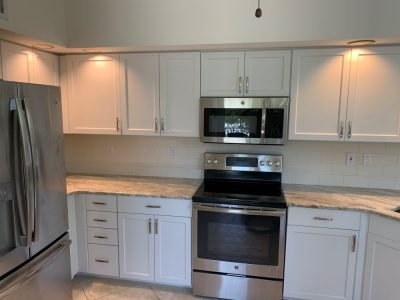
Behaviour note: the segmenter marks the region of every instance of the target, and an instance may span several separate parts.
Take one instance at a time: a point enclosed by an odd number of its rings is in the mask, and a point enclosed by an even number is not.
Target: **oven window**
[[[262,109],[230,109],[208,108],[204,108],[204,135],[210,137],[227,137],[250,138],[261,138]]]
[[[263,265],[278,266],[279,252],[280,217],[245,215],[214,212],[202,211],[198,211],[197,246],[198,258],[241,263]]]
[[[275,139],[281,139],[283,138],[284,116],[284,109],[275,108],[273,109],[266,109],[266,117],[265,136],[266,138]]]

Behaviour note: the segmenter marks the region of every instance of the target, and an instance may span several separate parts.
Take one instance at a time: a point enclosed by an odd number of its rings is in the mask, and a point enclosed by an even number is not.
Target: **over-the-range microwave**
[[[218,143],[253,144],[260,144],[281,145],[285,144],[287,140],[289,105],[289,98],[281,97],[265,97],[261,98],[200,98],[200,138],[202,142]]]

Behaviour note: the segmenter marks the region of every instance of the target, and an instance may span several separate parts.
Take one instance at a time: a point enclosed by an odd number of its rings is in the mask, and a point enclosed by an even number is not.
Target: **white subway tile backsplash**
[[[200,178],[203,176],[203,152],[260,153],[284,155],[284,159],[282,179],[284,183],[311,184],[381,188],[393,188],[400,189],[400,144],[338,142],[290,141],[284,146],[246,145],[212,144],[200,143],[198,138],[151,137],[137,136],[65,135],[65,156],[67,172],[72,173],[99,174],[113,174],[147,176]],[[346,165],[346,156],[348,152],[356,153],[356,165],[352,166]],[[371,163],[367,166],[362,165],[363,152],[372,154]],[[107,150],[110,145],[114,150],[111,155]]]

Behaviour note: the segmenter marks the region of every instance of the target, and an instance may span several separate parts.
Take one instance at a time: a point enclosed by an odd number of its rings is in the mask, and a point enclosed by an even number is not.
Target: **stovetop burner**
[[[251,206],[280,208],[284,208],[287,206],[281,186],[282,156],[234,154],[221,154],[205,153],[205,168],[204,181],[193,196],[193,202],[221,204],[226,205]]]

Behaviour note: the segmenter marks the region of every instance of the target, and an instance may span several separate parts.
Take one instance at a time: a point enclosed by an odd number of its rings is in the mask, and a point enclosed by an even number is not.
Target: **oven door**
[[[235,209],[209,206],[205,204],[193,204],[193,242],[192,249],[194,270],[270,278],[283,279],[286,223],[286,209],[257,210],[250,208]]]
[[[201,130],[200,136],[202,142],[233,143],[244,143],[259,144],[263,142],[265,119],[265,99],[261,98],[201,98],[200,118],[201,122],[200,126]]]

